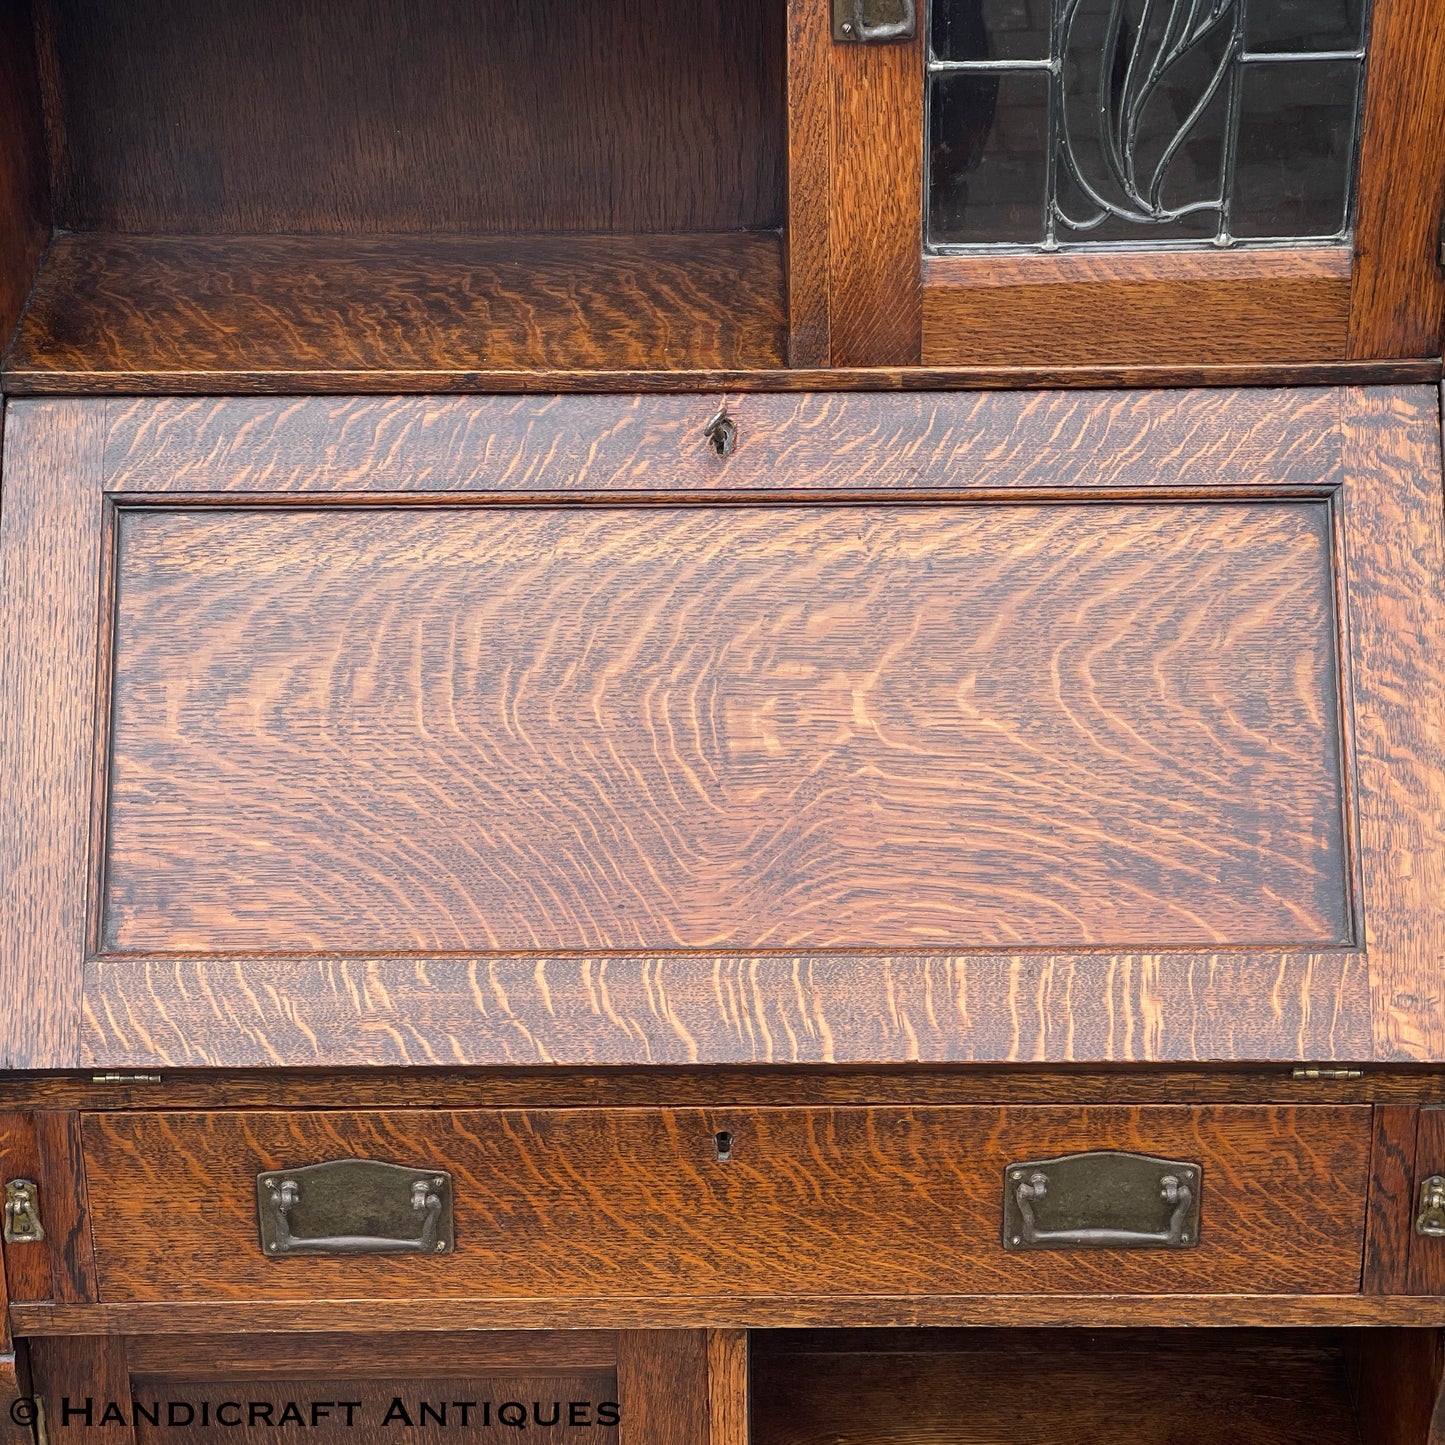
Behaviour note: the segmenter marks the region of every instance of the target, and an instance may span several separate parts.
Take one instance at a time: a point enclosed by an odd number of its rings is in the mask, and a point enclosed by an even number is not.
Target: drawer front
[[[994,1107],[684,1110],[405,1111],[368,1113],[122,1113],[86,1115],[83,1132],[101,1298],[109,1302],[150,1299],[487,1297],[494,1298],[927,1296],[988,1293],[1352,1293],[1359,1289],[1370,1134],[1369,1107],[1169,1106],[1098,1108]],[[1014,1163],[1112,1149],[1178,1161],[1202,1170],[1198,1241],[1185,1248],[1008,1250],[1001,1235],[1006,1169]],[[258,1229],[257,1175],[345,1158],[381,1160],[447,1179],[455,1244],[433,1254],[265,1256]],[[359,1227],[341,1208],[333,1225],[308,1232],[352,1236]]]

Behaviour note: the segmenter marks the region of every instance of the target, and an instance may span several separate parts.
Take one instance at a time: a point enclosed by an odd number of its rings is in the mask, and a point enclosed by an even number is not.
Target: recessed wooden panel
[[[1025,1312],[1014,1330],[830,1331],[754,1336],[754,1445],[991,1445],[1005,1441],[1048,1441],[1063,1445],[1173,1445],[1186,1441],[1208,1441],[1213,1445],[1356,1445],[1378,1439],[1357,1429],[1344,1347],[1338,1331],[1112,1330],[1037,1331]]]
[[[606,4],[536,4],[529,0],[235,0],[222,6],[163,0],[46,0],[41,34],[51,59],[49,104],[58,173],[56,222],[65,229],[171,233],[618,231],[723,230],[778,226],[782,221],[784,20],[781,0],[613,0]]]
[[[1350,316],[1351,257],[1348,247],[1214,253],[1171,252],[928,257],[923,266],[923,361],[925,365],[1029,365],[1065,356],[1077,364],[1093,364],[1279,362],[1345,357]]]
[[[1342,944],[1351,936],[1341,797],[1327,506],[1299,503],[786,507],[664,507],[126,511],[121,521],[104,947],[116,953]]]
[[[85,1115],[84,1133],[101,1299],[596,1298],[717,1298],[1062,1293],[1355,1293],[1359,1289],[1371,1129],[1368,1105],[1320,1107],[986,1107],[814,1109],[127,1113]],[[1203,1170],[1201,1242],[1182,1250],[1008,1252],[999,1238],[1004,1172],[1009,1163],[1098,1148],[1116,1148],[1199,1162]],[[445,1256],[265,1258],[258,1247],[255,1173],[350,1155],[446,1167],[453,1175],[456,1249]],[[714,1135],[732,1134],[731,1158],[719,1162]]]

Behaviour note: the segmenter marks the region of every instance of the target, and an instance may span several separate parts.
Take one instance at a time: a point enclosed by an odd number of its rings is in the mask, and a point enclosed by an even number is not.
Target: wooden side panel
[[[1412,1192],[1411,1222],[1413,1227],[1421,1186],[1426,1178],[1445,1175],[1445,1108],[1432,1107],[1420,1109],[1416,1141],[1414,1186]],[[1417,1234],[1412,1227],[1410,1235],[1409,1291],[1416,1294],[1445,1295],[1445,1238]]]
[[[220,8],[141,0],[48,0],[48,26],[59,78],[49,103],[68,137],[57,198],[57,221],[67,229],[179,233],[617,231],[717,231],[780,227],[783,214],[783,7],[779,0],[637,0],[539,7],[531,0],[410,0],[309,0],[303,7],[244,0]]]
[[[833,365],[916,365],[920,359],[922,314],[922,162],[924,139],[924,25],[920,24],[918,38],[909,44],[833,46],[832,57],[834,95],[829,248],[831,354]]]
[[[53,1298],[58,1302],[81,1304],[95,1301],[97,1294],[78,1113],[43,1110],[32,1115],[41,1159],[45,1193],[45,1219],[51,1253]]]
[[[1348,248],[1313,251],[1144,254],[1117,253],[1008,257],[939,256],[924,261],[922,362],[926,365],[1029,365],[1064,356],[1080,364],[1275,362],[1345,357],[1349,320],[1351,263]]]
[[[623,1412],[617,1445],[710,1445],[709,1332],[702,1330],[623,1330],[618,1335],[617,1397]]]
[[[1434,0],[1376,0],[1373,11],[1355,232],[1355,256],[1349,354],[1357,359],[1438,355],[1445,285],[1438,259],[1442,211],[1445,207],[1445,32]]]
[[[786,231],[789,328],[789,364],[794,367],[827,367],[831,358],[831,217],[833,130],[833,92],[830,0],[788,0],[787,96],[788,100],[788,219]]]
[[[1441,450],[1438,404],[1425,389],[1348,389],[1341,393],[1345,480],[1341,498],[1345,534],[1348,623],[1353,674],[1353,732],[1359,801],[1357,822],[1363,869],[1365,938],[1370,957],[1376,1057],[1434,1059],[1445,1057],[1445,993],[1441,987],[1441,961],[1445,956],[1445,917],[1438,904],[1445,891],[1445,741],[1436,722],[1445,712],[1445,542],[1441,522]]]
[[[40,1187],[42,1215],[48,1204],[49,1188],[36,1135],[34,1113],[8,1111],[0,1115],[0,1189],[14,1179],[29,1179]],[[52,1299],[54,1290],[52,1256],[57,1242],[48,1233],[46,1239],[5,1246],[3,1255],[6,1277],[6,1292],[9,1300],[28,1301]]]
[[[708,1413],[710,1445],[749,1445],[749,1339],[747,1330],[707,1330],[708,1376]]]
[[[26,300],[50,234],[48,165],[28,0],[15,0],[0,7],[0,356],[4,352]]]
[[[1440,1330],[1362,1330],[1353,1343],[1359,1354],[1356,1405],[1361,1445],[1440,1445],[1445,1439],[1445,1410],[1440,1389],[1445,1378],[1445,1338]]]
[[[0,1445],[33,1445],[34,1436],[25,1426],[23,1415],[24,1407],[17,1403],[30,1394],[27,1350],[22,1343],[18,1348],[12,1334],[9,1309],[10,1297],[8,1289],[4,1254],[8,1254],[9,1246],[4,1246],[0,1258]],[[4,1130],[6,1120],[0,1115],[0,1130]]]
[[[111,954],[203,954],[1103,947],[1331,947],[1352,941],[1341,796],[1328,508],[1307,502],[1092,506],[382,510],[126,512],[121,519],[103,948]]]
[[[6,881],[0,893],[0,1066],[11,1068],[66,1068],[77,1062],[81,970],[86,941],[86,892],[95,719],[102,508],[100,477],[104,435],[104,404],[58,401],[12,406],[7,413],[3,510],[0,514],[0,615],[6,619],[6,645],[0,651],[0,874]]]
[[[103,1300],[429,1298],[560,1300],[870,1296],[903,1299],[968,1294],[1355,1293],[1359,1290],[1371,1129],[1368,1106],[1297,1108],[1148,1106],[1071,1108],[616,1110],[86,1115],[84,1126],[100,1287]],[[1116,1148],[1194,1161],[1204,1170],[1201,1245],[1177,1252],[1008,1252],[998,1238],[1004,1171],[1010,1163],[1097,1148]],[[263,1258],[257,1242],[256,1173],[350,1155],[450,1168],[454,1181],[457,1251],[444,1257]],[[718,1161],[713,1137],[720,1128],[733,1133],[732,1158]],[[157,1212],[153,1201],[163,1187],[172,1207]]]
[[[123,1339],[113,1336],[51,1338],[32,1343],[32,1374],[36,1393],[44,1397],[46,1440],[60,1445],[135,1445],[136,1435],[130,1424],[131,1379]],[[120,1408],[105,1420],[107,1402],[115,1402]]]
[[[1414,1219],[1414,1166],[1418,1109],[1404,1105],[1377,1105],[1375,1109],[1369,1208],[1366,1238],[1363,1290],[1368,1294],[1390,1295],[1403,1293],[1408,1289],[1409,1258]]]

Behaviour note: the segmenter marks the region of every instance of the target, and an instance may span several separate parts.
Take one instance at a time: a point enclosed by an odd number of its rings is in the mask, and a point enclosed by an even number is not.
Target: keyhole
[[[723,406],[714,416],[705,427],[705,435],[716,454],[723,459],[730,456],[736,447],[738,436],[738,428]]]
[[[713,1139],[717,1161],[726,1163],[730,1161],[733,1147],[733,1137],[730,1131],[723,1130],[716,1133]]]

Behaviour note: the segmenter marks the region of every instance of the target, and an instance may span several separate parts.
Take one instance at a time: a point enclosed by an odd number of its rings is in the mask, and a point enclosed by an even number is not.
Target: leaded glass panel
[[[1369,0],[933,0],[930,22],[928,240],[932,250],[1008,247],[1047,250],[1093,246],[1235,247],[1343,240],[1350,231]]]

